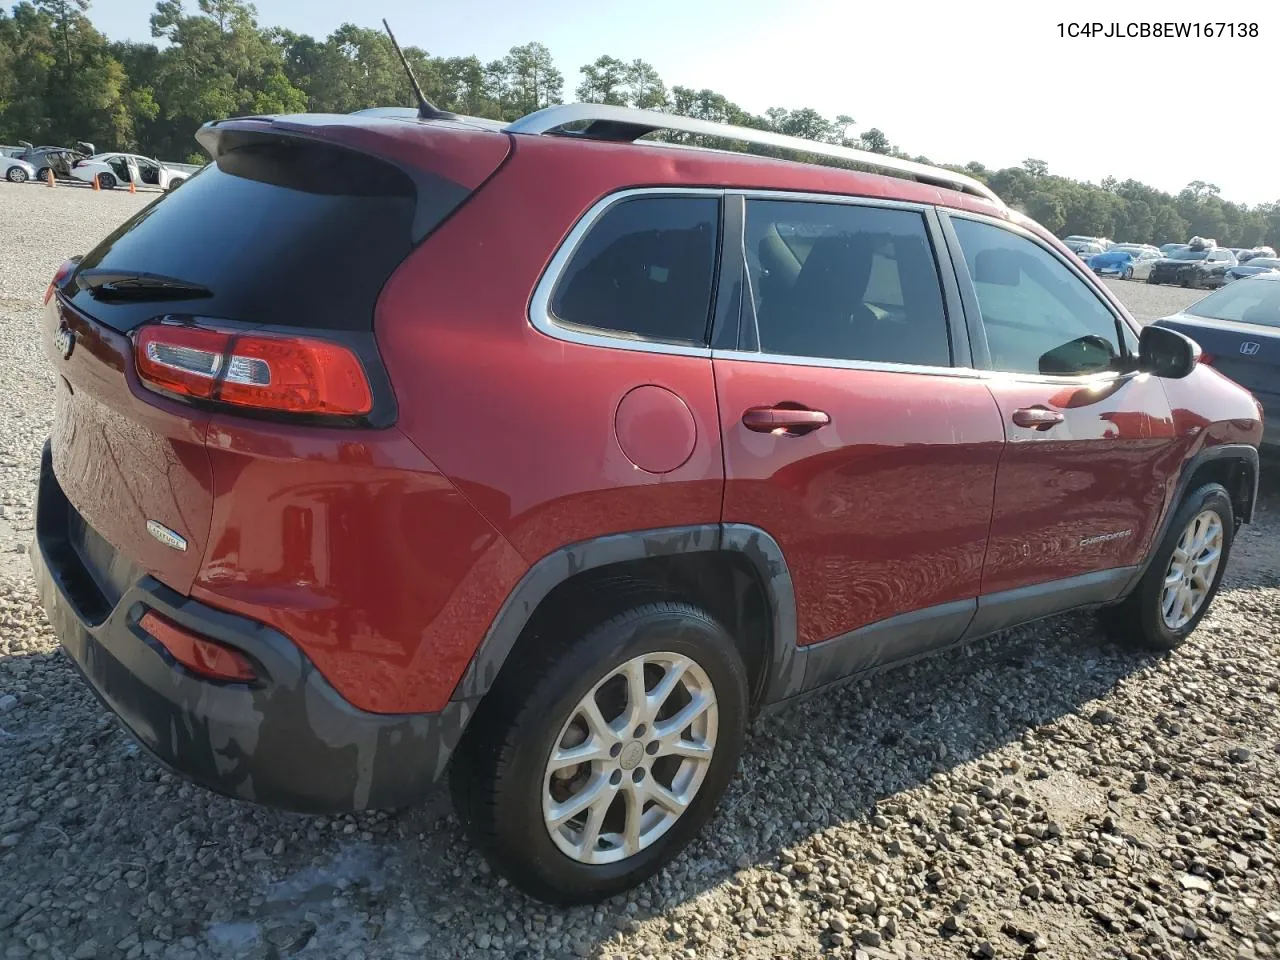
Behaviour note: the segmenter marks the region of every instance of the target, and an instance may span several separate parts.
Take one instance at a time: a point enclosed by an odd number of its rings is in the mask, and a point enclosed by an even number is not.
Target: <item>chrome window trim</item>
[[[604,214],[616,204],[638,197],[682,196],[711,198],[721,200],[728,191],[722,188],[645,187],[621,190],[601,198],[582,216],[562,242],[540,278],[530,302],[528,319],[535,329],[552,338],[583,345],[670,355],[710,358],[713,352],[709,346],[694,346],[650,339],[618,332],[608,332],[573,324],[555,317],[551,309],[552,297],[565,269],[590,231]]]
[[[981,369],[968,366],[941,366],[772,354],[763,352],[688,346],[615,333],[598,332],[559,320],[550,310],[551,298],[564,270],[585,237],[604,213],[617,203],[640,196],[682,196],[720,198],[738,194],[748,201],[755,199],[826,203],[843,203],[901,209],[923,214],[935,205],[853,195],[759,189],[687,187],[644,187],[623,189],[600,199],[582,216],[562,242],[540,278],[530,302],[528,320],[534,329],[554,339],[588,346],[669,355],[807,367],[987,380],[991,379],[1084,386],[1130,376],[1133,372],[1052,376]],[[1039,243],[1038,237],[1003,219],[936,207],[947,214],[962,214],[1016,231]]]
[[[880,361],[848,360],[817,357],[783,355],[750,351],[720,349],[713,351],[713,359],[718,359],[784,365],[918,375],[945,376],[968,378],[980,378],[986,372],[965,366],[936,366]]]

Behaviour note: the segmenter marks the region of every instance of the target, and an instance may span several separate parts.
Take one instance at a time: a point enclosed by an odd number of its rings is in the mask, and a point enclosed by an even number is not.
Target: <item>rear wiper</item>
[[[149,273],[102,270],[86,270],[78,273],[75,279],[78,286],[97,299],[135,300],[156,299],[189,299],[211,297],[214,293],[206,287],[176,278]]]

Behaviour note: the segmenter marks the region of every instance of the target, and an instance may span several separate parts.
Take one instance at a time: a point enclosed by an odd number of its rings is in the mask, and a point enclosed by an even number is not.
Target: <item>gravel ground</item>
[[[655,882],[596,909],[552,910],[514,893],[462,842],[442,800],[403,814],[306,819],[229,801],[182,782],[140,754],[59,655],[19,551],[32,534],[30,503],[39,448],[48,430],[53,383],[33,334],[39,298],[57,264],[106,233],[148,197],[0,185],[0,383],[0,732],[0,958],[374,957],[960,957],[1280,957],[1280,696],[1280,488],[1267,481],[1258,520],[1237,542],[1224,591],[1191,644],[1169,657],[1139,654],[1105,643],[1088,616],[1069,617],[1014,631],[759,721],[722,811],[700,841]],[[1141,316],[1156,316],[1188,303],[1187,291],[1117,281],[1115,289]]]

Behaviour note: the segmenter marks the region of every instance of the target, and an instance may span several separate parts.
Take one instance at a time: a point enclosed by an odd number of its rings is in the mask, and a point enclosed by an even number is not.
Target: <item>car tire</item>
[[[1127,280],[1133,280],[1133,270],[1132,266],[1127,266],[1124,270],[1122,274],[1122,279]]]
[[[731,637],[706,611],[685,602],[661,600],[632,606],[582,629],[557,622],[519,662],[509,662],[483,701],[454,758],[449,778],[454,807],[470,838],[513,885],[539,900],[562,905],[600,902],[652,876],[686,846],[709,819],[735,771],[744,740],[748,703],[746,669]],[[554,754],[594,743],[591,762],[556,767]],[[677,664],[685,665],[665,705],[653,705],[652,698]],[[631,678],[637,669],[646,682],[645,706],[631,715]],[[680,713],[706,701],[705,711],[673,733],[669,726],[681,721]],[[566,812],[589,791],[603,799],[566,818]],[[709,751],[695,759],[687,753],[700,744]],[[655,752],[654,734],[662,730],[662,746]],[[678,742],[679,756],[665,752]]]
[[[25,170],[18,166],[14,166],[9,168],[6,174],[6,178],[9,182],[16,183],[22,183],[27,181],[28,175]]]
[[[1197,272],[1193,270],[1184,273],[1181,279],[1184,287],[1190,289],[1199,289],[1201,285],[1199,276]]]
[[[104,172],[97,175],[98,186],[102,189],[107,190],[114,189],[118,182],[116,177],[113,174]]]
[[[40,182],[43,182],[47,180],[49,172],[49,168],[37,168],[35,179]]]
[[[169,182],[165,192],[170,192],[176,189],[184,182],[185,178],[172,178]]]
[[[1195,629],[1210,607],[1219,587],[1228,562],[1236,527],[1231,499],[1223,485],[1209,482],[1184,497],[1176,512],[1166,534],[1152,556],[1147,571],[1129,596],[1117,605],[1102,611],[1103,625],[1109,635],[1119,642],[1159,650],[1171,650],[1182,644]],[[1195,547],[1197,523],[1209,540],[1184,559],[1189,547]],[[1211,571],[1205,560],[1216,549]],[[1182,604],[1182,598],[1190,596],[1191,609]],[[1171,577],[1180,572],[1184,578],[1171,583]],[[1168,614],[1173,602],[1173,615]]]

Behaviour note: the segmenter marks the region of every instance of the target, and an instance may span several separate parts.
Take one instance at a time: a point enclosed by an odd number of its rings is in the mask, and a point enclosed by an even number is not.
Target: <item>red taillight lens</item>
[[[58,287],[74,269],[76,264],[76,260],[68,260],[59,267],[50,283],[46,289],[43,301],[44,305],[48,305]]]
[[[157,641],[181,664],[197,674],[213,679],[235,681],[253,681],[257,676],[253,666],[248,659],[238,652],[194,633],[153,611],[147,611],[140,620],[140,626]]]
[[[135,336],[135,360],[140,378],[150,387],[178,395],[211,400],[254,409],[287,413],[343,416],[364,415],[372,411],[372,392],[361,361],[350,349],[338,344],[311,338],[236,332],[207,326],[152,324],[141,327]]]

